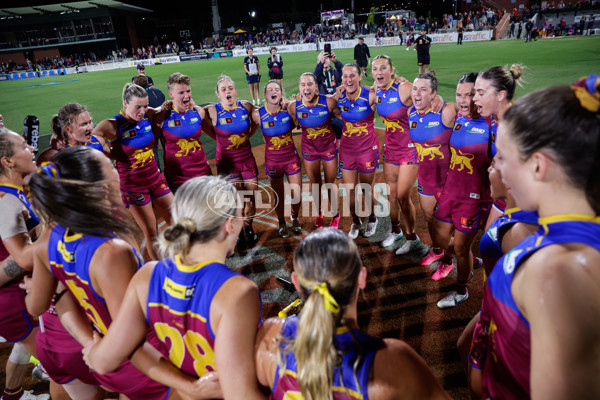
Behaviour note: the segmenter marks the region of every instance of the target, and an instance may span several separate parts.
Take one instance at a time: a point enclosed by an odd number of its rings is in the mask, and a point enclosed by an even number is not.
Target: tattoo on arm
[[[4,271],[7,277],[12,278],[14,278],[13,279],[25,274],[27,271],[18,265],[14,260],[10,259],[6,261],[6,266],[4,267]]]

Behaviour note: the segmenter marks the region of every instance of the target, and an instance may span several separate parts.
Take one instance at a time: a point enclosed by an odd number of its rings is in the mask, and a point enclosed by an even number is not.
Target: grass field
[[[452,44],[434,44],[431,49],[431,68],[435,70],[440,84],[439,93],[446,101],[454,101],[454,89],[457,81],[464,73],[481,70],[493,66],[520,63],[526,66],[523,87],[517,89],[517,97],[534,90],[554,84],[569,84],[581,76],[599,72],[600,60],[600,37],[546,39],[530,43],[513,40],[465,43],[462,47]],[[118,113],[121,106],[121,92],[124,84],[130,81],[137,71],[132,68],[54,77],[0,82],[0,112],[4,117],[6,125],[17,132],[22,132],[22,122],[27,115],[36,115],[40,121],[40,135],[47,135],[51,132],[49,126],[51,118],[64,103],[77,102],[88,106],[95,124]],[[241,58],[222,59],[169,64],[147,67],[146,72],[167,97],[166,80],[171,73],[178,71],[191,76],[193,99],[199,104],[218,101],[215,94],[215,85],[219,74],[228,74],[237,84],[240,99],[250,99],[250,94],[246,82]],[[287,96],[297,92],[298,77],[304,72],[313,71],[316,63],[317,52],[283,53],[284,67],[284,88]],[[371,47],[371,55],[386,54],[392,57],[397,73],[411,80],[416,76],[416,51],[405,51],[405,46]],[[352,61],[353,49],[336,50],[337,58],[344,63]],[[267,56],[260,56],[262,76],[261,91],[268,78],[266,67]],[[215,144],[209,140],[204,143],[208,158],[214,157]],[[46,148],[49,137],[43,136],[40,143],[40,149]],[[255,135],[252,139],[253,144],[263,143],[261,135]],[[362,83],[370,86],[373,81],[368,76]]]

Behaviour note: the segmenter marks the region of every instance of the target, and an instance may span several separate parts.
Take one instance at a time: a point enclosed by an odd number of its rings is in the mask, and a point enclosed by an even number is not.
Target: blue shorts
[[[260,75],[250,75],[246,74],[247,83],[250,84],[259,83],[260,81]]]

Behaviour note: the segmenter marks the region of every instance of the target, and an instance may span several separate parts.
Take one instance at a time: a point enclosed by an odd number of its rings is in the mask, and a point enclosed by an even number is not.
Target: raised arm
[[[114,141],[118,138],[117,125],[116,120],[112,119],[105,119],[98,124],[93,130],[92,134],[99,138],[103,138],[110,142]]]
[[[250,103],[250,102],[242,100],[241,102],[244,107],[245,107],[247,111],[249,116],[252,116],[254,110],[258,110],[255,106]],[[251,118],[250,123],[250,132],[249,136],[252,136],[256,132],[258,127],[260,124],[260,119],[258,123],[255,122],[253,118]]]

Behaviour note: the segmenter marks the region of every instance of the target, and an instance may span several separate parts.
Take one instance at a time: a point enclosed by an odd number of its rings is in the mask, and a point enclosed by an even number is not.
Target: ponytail
[[[296,337],[290,349],[295,354],[298,367],[297,381],[303,398],[315,400],[320,399],[332,399],[333,372],[337,361],[337,352],[333,342],[336,328],[341,318],[338,305],[338,313],[333,313],[328,305],[330,301],[327,296],[331,296],[324,281],[325,290],[313,289],[306,301],[301,312]]]
[[[280,355],[281,359],[285,361],[285,355],[291,351],[295,355],[297,363],[297,381],[304,399],[332,399],[332,387],[334,379],[334,368],[339,364],[340,355],[335,346],[334,339],[337,327],[345,325],[343,318],[344,310],[354,299],[358,290],[356,284],[362,266],[356,244],[342,232],[335,229],[326,228],[312,233],[301,242],[294,255],[294,270],[301,290],[300,296],[305,302],[299,317],[296,337],[283,348]]]
[[[122,205],[111,203],[108,185],[104,185],[105,181],[100,157],[106,157],[96,150],[85,146],[77,146],[60,151],[52,158],[52,162],[43,164],[35,173],[31,174],[28,184],[28,189],[31,194],[33,204],[45,223],[55,222],[75,233],[98,236],[109,237],[119,234],[130,235],[133,231],[133,227],[123,213]]]

